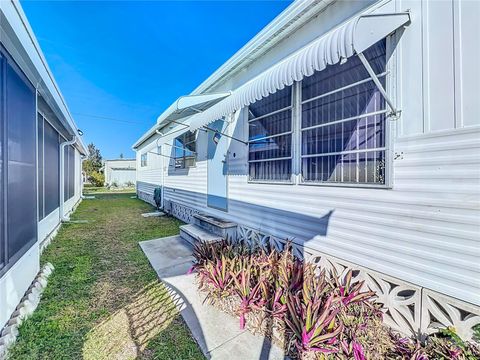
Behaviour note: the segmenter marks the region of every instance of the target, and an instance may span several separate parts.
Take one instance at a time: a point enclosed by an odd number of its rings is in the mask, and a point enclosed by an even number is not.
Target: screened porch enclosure
[[[0,46],[0,144],[1,148],[0,157],[0,196],[2,204],[0,208],[0,277],[20,259],[36,241],[37,237],[36,222],[37,218],[36,193],[36,110],[35,89],[7,52]]]
[[[249,181],[276,182],[291,182],[296,167],[303,183],[385,184],[386,134],[386,118],[387,110],[385,100],[358,57],[350,57],[346,62],[328,66],[322,71],[315,72],[312,76],[306,77],[297,85],[288,86],[265,98],[252,104],[248,108],[249,140]],[[385,88],[386,82],[386,41],[384,38],[364,52],[365,56]],[[297,141],[299,145],[299,154],[294,153]]]

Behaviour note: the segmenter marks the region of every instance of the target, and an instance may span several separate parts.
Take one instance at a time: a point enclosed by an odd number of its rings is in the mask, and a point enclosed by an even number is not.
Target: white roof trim
[[[307,76],[311,76],[316,71],[322,71],[328,65],[333,65],[345,60],[354,55],[363,51],[410,21],[410,16],[408,12],[401,13],[366,15],[362,15],[354,18],[317,39],[235,90],[231,96],[203,112],[192,116],[190,120],[190,130],[194,131],[199,128],[236,111],[275,92],[300,80]]]

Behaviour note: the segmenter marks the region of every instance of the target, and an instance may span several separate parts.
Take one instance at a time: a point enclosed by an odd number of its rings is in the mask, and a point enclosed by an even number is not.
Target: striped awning
[[[302,79],[307,76],[311,76],[316,71],[321,71],[328,66],[345,61],[350,57],[362,52],[374,44],[410,22],[410,15],[407,11],[398,13],[361,15],[355,18],[315,40],[277,64],[246,83],[234,91],[230,96],[202,112],[194,115],[189,120],[190,131],[193,131],[255,102]]]

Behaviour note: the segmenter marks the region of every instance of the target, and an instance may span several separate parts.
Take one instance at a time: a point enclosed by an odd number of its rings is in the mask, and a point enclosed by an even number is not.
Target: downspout
[[[59,196],[60,200],[59,209],[59,213],[60,221],[62,222],[66,222],[70,220],[68,217],[65,217],[64,210],[64,180],[65,176],[64,157],[64,151],[66,146],[74,145],[77,140],[76,134],[75,136],[74,134],[72,140],[68,141],[66,141],[60,144],[60,187],[59,185],[60,192]]]
[[[89,158],[85,155],[83,155],[81,156],[80,171],[82,175],[81,180],[82,178],[80,192],[80,197],[81,199],[85,199],[85,197],[83,193],[84,188],[83,173],[83,162]]]

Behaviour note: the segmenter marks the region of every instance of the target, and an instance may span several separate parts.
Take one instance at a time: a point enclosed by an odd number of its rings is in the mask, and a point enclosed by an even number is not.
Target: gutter
[[[72,140],[64,142],[60,144],[60,187],[59,185],[60,192],[59,196],[60,200],[59,209],[59,216],[61,222],[66,222],[70,221],[69,217],[66,217],[64,211],[64,190],[65,185],[64,181],[65,177],[64,154],[65,147],[71,145],[76,144],[77,138],[74,134]]]

